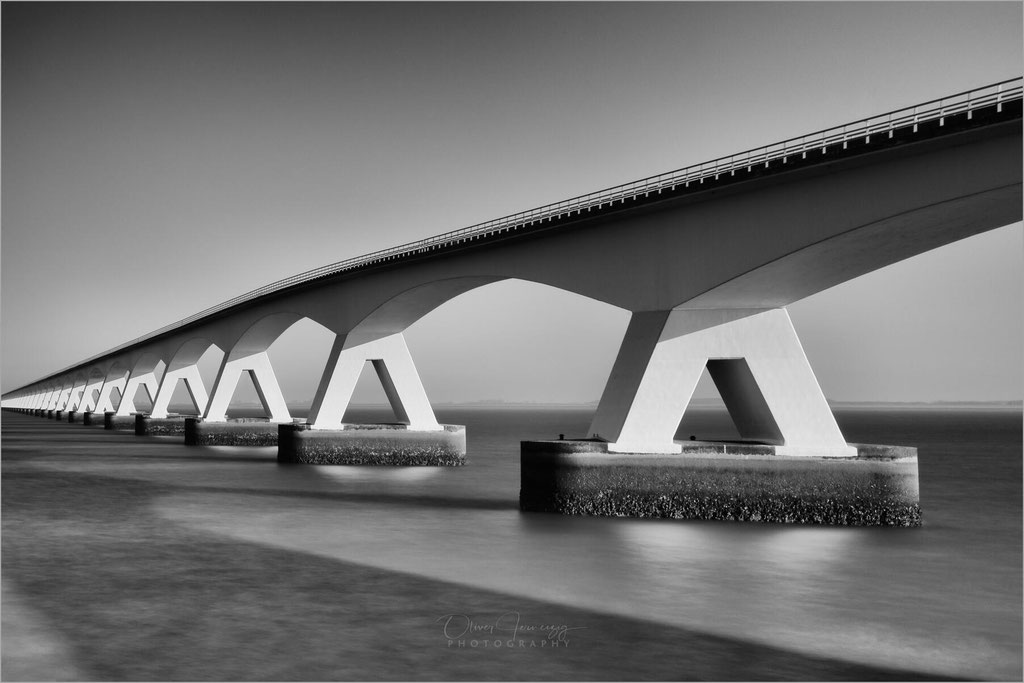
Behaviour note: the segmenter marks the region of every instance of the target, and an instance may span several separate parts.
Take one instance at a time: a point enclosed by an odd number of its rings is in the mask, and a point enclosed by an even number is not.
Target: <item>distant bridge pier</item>
[[[156,395],[150,415],[154,418],[167,418],[170,401],[179,381],[184,381],[190,399],[198,415],[204,414],[209,403],[209,397],[198,368],[198,358],[204,350],[198,350],[198,356],[194,355],[180,356],[172,360],[165,371]]]
[[[438,424],[402,333],[394,333],[381,337],[353,334],[336,336],[307,421],[312,430],[342,429],[341,421],[348,406],[365,363],[371,361],[398,421],[417,431],[438,431],[444,429]]]
[[[279,432],[279,462],[352,465],[431,465],[456,466],[464,464],[466,450],[465,427],[456,425],[441,425],[437,422],[402,332],[378,333],[353,333],[336,337],[307,421],[304,425],[282,425]],[[371,361],[399,424],[385,425],[346,425],[341,422],[366,361]]]
[[[227,421],[226,413],[242,372],[247,372],[250,376],[262,406],[271,422],[291,422],[291,417],[267,352],[265,349],[256,352],[233,351],[225,356],[220,367],[203,421],[222,423]]]
[[[525,510],[598,515],[861,525],[920,526],[917,454],[914,448],[846,443],[819,386],[784,307],[768,309],[693,309],[634,313],[591,426],[591,439],[522,442],[520,507]],[[739,442],[674,441],[674,436],[705,366],[714,381],[743,441]]]
[[[67,405],[70,400],[72,388],[69,384],[65,384],[62,388],[58,396],[55,408],[58,413],[57,419],[61,419],[59,413],[63,412],[67,407]]]
[[[198,415],[203,415],[210,401],[210,397],[203,382],[203,378],[199,372],[199,360],[209,347],[209,343],[190,343],[178,351],[168,364],[153,403],[153,409],[150,413],[150,418],[168,418],[167,410],[170,406],[171,398],[178,385],[179,380],[185,383],[185,387]]]
[[[125,390],[129,375],[128,371],[115,372],[112,370],[107,373],[106,378],[98,396],[95,412],[103,414],[115,410],[113,402],[113,391],[116,389],[119,395],[118,401],[120,402],[125,393]]]
[[[162,360],[153,356],[147,356],[137,361],[131,370],[122,392],[121,398],[115,413],[116,417],[128,417],[137,411],[134,402],[134,397],[140,387],[144,388],[150,401],[153,401],[159,388],[159,382],[156,372]]]
[[[85,389],[84,379],[81,383],[75,382],[72,386],[66,407],[69,412],[77,411],[79,406],[81,403]]]
[[[105,378],[102,376],[89,380],[85,385],[82,397],[78,410],[83,413],[95,411],[96,406],[96,400],[93,393],[100,391],[104,382]]]
[[[134,430],[136,434],[141,435],[146,434],[144,420],[140,423],[139,414],[134,400],[139,389],[144,389],[152,405],[159,390],[160,380],[158,373],[164,360],[153,353],[146,353],[139,357],[135,358],[121,394],[121,397],[116,410],[107,420],[105,416],[105,428],[116,430]]]
[[[238,341],[222,360],[211,395],[201,418],[185,418],[183,422],[185,445],[223,445],[272,446],[277,444],[278,425],[291,422],[291,417],[267,351],[277,334],[268,328],[256,331]],[[228,420],[227,410],[243,371],[248,373],[267,417],[263,419]],[[192,400],[198,405],[195,395]]]

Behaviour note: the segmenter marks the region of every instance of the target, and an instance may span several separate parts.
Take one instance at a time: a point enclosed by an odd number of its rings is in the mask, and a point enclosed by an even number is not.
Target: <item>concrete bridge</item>
[[[788,304],[855,277],[959,239],[1021,220],[1021,79],[1014,79],[593,193],[325,267],[268,285],[42,378],[2,397],[5,408],[133,413],[136,390],[143,386],[153,398],[152,417],[164,417],[177,382],[184,381],[204,423],[221,423],[241,373],[249,372],[271,422],[292,421],[266,350],[290,325],[309,317],[337,335],[307,420],[310,430],[338,429],[364,362],[372,360],[398,418],[417,431],[440,430],[403,337],[403,330],[444,302],[477,287],[512,277],[542,283],[628,309],[633,314],[590,430],[614,453],[679,453],[673,436],[704,367],[708,368],[743,438],[774,446],[780,456],[850,457],[857,450],[846,443],[822,394],[785,309]],[[213,344],[225,353],[211,388],[204,387],[196,363]]]

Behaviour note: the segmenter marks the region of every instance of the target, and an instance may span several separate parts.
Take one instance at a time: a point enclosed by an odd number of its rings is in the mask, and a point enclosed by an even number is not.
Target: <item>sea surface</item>
[[[559,408],[440,408],[436,411],[440,422],[467,425],[468,465],[460,468],[282,467],[275,463],[275,449],[185,448],[175,437],[135,437],[96,430],[82,438],[83,448],[65,440],[47,457],[25,458],[21,471],[87,475],[159,485],[160,494],[147,501],[147,514],[197,533],[381,570],[395,577],[412,577],[497,594],[524,627],[546,619],[536,602],[585,610],[578,614],[607,615],[650,626],[736,640],[805,656],[938,677],[1021,680],[1022,664],[1022,418],[1020,409],[836,409],[836,417],[849,442],[909,445],[918,447],[923,527],[912,529],[823,527],[742,523],[571,517],[518,512],[520,440],[585,437],[593,409]],[[437,647],[483,648],[484,635],[460,634],[459,624],[495,624],[495,614],[480,615],[455,599],[435,616],[452,618],[436,626]],[[698,408],[688,411],[676,438],[727,439],[736,437],[724,409]],[[569,648],[608,635],[596,617],[577,616],[564,633]],[[13,542],[4,546],[5,581],[27,571]],[[350,409],[348,422],[391,421],[389,410]],[[5,434],[4,448],[16,453],[18,440]],[[89,428],[49,423],[48,429],[64,431]]]

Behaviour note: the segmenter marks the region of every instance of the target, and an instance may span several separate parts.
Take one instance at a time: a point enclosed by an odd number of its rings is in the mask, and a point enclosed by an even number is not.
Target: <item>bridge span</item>
[[[511,278],[547,284],[627,309],[633,314],[589,432],[613,453],[679,453],[673,437],[704,367],[709,370],[743,439],[774,445],[779,456],[849,457],[857,453],[843,438],[810,367],[785,309],[788,304],[863,274],[957,240],[1021,220],[1021,82],[1018,78],[603,190],[311,271],[265,286],[37,380],[2,397],[5,408],[133,414],[135,392],[143,386],[153,398],[152,417],[164,417],[178,380],[184,381],[204,423],[221,423],[242,371],[250,373],[271,422],[292,421],[266,351],[285,330],[303,318],[313,319],[337,335],[307,420],[310,430],[338,429],[364,362],[372,360],[398,418],[415,430],[440,430],[404,339],[403,330],[439,305],[476,287]],[[213,344],[225,353],[215,381],[207,392],[196,364]]]

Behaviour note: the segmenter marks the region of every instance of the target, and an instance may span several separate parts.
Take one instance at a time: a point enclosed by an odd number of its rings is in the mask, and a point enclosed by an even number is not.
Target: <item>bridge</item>
[[[441,431],[404,339],[403,330],[439,305],[474,288],[511,278],[546,284],[624,308],[633,313],[589,432],[609,453],[678,454],[684,447],[672,439],[703,370],[707,368],[744,440],[772,446],[776,456],[850,458],[859,451],[845,441],[820,389],[785,308],[788,304],[866,273],[963,238],[1021,220],[1021,82],[1018,78],[946,97],[551,204],[306,272],[262,287],[41,378],[3,396],[3,407],[32,411],[77,411],[132,416],[136,392],[143,387],[153,399],[151,418],[166,418],[171,395],[183,380],[204,425],[227,423],[226,411],[242,371],[250,373],[270,423],[292,423],[266,349],[301,318],[312,319],[337,335],[304,427],[312,431],[337,431],[365,361],[372,360],[398,419],[417,432]],[[196,363],[212,345],[224,353],[213,387],[205,388]]]

